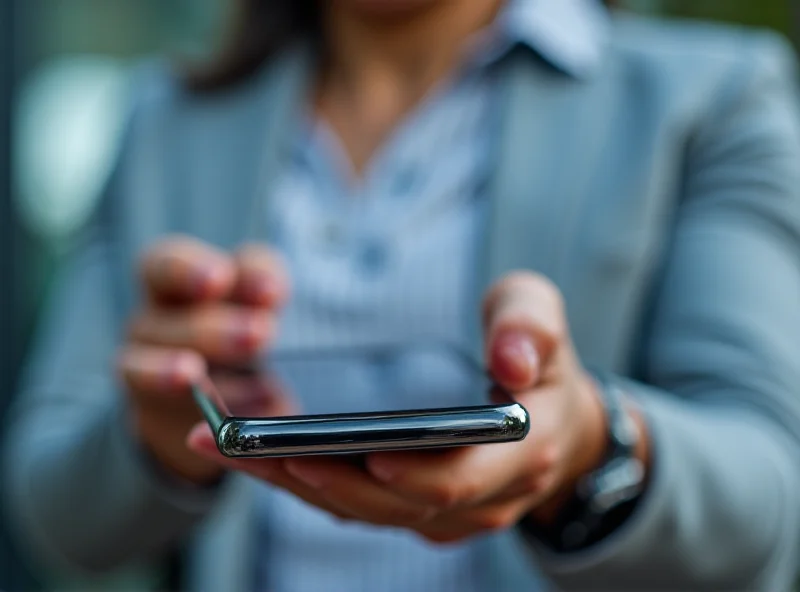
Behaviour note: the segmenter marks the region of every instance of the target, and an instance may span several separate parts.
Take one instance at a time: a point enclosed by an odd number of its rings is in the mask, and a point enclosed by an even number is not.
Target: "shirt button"
[[[399,171],[392,183],[392,194],[396,197],[404,197],[410,194],[413,190],[416,184],[417,180],[415,172],[410,168]]]
[[[389,258],[389,249],[385,242],[379,239],[367,239],[361,247],[358,258],[361,269],[367,274],[371,275],[375,275],[381,272],[387,267]]]

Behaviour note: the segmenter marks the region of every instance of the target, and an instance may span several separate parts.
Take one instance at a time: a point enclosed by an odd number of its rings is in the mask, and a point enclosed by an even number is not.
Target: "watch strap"
[[[593,372],[606,417],[607,449],[602,465],[579,480],[574,496],[564,507],[555,522],[544,528],[523,520],[523,529],[556,550],[564,552],[583,548],[600,540],[617,528],[631,513],[643,489],[644,468],[635,454],[640,435],[638,428],[626,408],[624,393],[617,383],[603,372]]]

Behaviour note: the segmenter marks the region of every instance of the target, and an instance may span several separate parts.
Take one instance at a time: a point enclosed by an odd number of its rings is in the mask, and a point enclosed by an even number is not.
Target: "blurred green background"
[[[11,209],[8,216],[0,216],[0,234],[8,247],[4,269],[16,269],[6,298],[11,304],[4,307],[6,338],[0,353],[8,362],[0,398],[0,414],[7,401],[16,370],[24,355],[32,327],[52,274],[78,228],[90,212],[112,155],[122,115],[128,73],[133,63],[148,55],[159,53],[201,57],[218,46],[228,2],[224,0],[0,0],[9,33],[13,33],[12,53],[7,58],[10,74],[0,87],[11,99],[10,175]],[[800,10],[797,0],[629,0],[617,4],[642,13],[721,20],[776,29],[798,41]],[[6,538],[0,537],[0,590],[153,590],[168,587],[169,569],[163,565],[145,566],[99,580],[76,579],[30,567],[16,559]]]

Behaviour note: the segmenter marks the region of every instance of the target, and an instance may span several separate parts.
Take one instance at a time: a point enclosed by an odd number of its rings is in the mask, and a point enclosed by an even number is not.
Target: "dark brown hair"
[[[201,67],[185,69],[184,81],[189,89],[198,92],[212,92],[232,87],[245,81],[265,63],[292,42],[302,38],[318,41],[320,37],[321,17],[320,0],[233,0],[233,12],[226,43],[216,57]],[[615,4],[615,0],[601,0],[607,5]]]
[[[303,37],[316,38],[319,26],[320,12],[317,0],[233,0],[233,9],[224,44],[219,53],[209,62],[197,67],[184,68],[184,80],[189,89],[198,92],[211,92],[231,87],[245,81],[272,57],[293,42]]]

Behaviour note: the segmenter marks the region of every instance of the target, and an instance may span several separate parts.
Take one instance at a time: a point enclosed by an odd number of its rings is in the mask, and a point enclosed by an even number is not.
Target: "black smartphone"
[[[277,457],[363,453],[379,451],[450,447],[519,441],[525,438],[529,429],[528,412],[491,380],[476,362],[455,347],[437,345],[393,345],[362,348],[335,348],[312,351],[285,351],[271,354],[256,372],[300,402],[304,409],[321,412],[305,415],[278,417],[249,417],[232,414],[213,386],[195,386],[192,394],[213,432],[220,452],[227,457]]]

